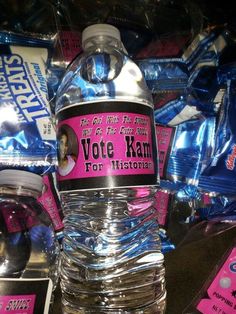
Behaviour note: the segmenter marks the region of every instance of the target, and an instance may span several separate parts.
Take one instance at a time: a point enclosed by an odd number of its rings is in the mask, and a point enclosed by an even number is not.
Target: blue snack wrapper
[[[182,56],[183,61],[185,62],[187,66],[189,71],[192,72],[198,68],[205,66],[218,66],[220,57],[228,43],[231,42],[231,35],[227,29],[219,27],[212,29],[207,29],[197,35],[193,41],[189,46],[184,52]]]
[[[228,222],[236,220],[236,201],[235,199],[231,199],[224,196],[218,197],[209,197],[209,201],[208,204],[202,204],[202,206],[196,208],[196,213],[199,217],[200,219],[205,220],[224,221],[228,221]]]
[[[202,118],[202,119],[191,120],[180,124],[176,127],[170,128],[171,127],[156,126],[157,140],[159,151],[159,163],[161,183],[161,188],[172,191],[179,191],[180,189],[184,189],[188,195],[196,194],[196,187],[197,187],[200,174],[212,152],[215,127],[215,117],[211,117],[206,119]]]
[[[159,229],[159,235],[161,242],[161,250],[163,254],[164,254],[171,251],[175,249],[175,245],[172,243],[167,234],[165,230],[163,229]]]
[[[155,110],[154,112],[155,122],[158,124],[168,125],[171,126],[175,126],[179,124],[192,119],[197,118],[202,115],[202,113],[197,107],[195,102],[194,102],[192,97],[186,93],[184,93],[176,99],[172,100],[162,107]]]
[[[218,113],[225,89],[222,89],[220,83],[218,79],[218,67],[210,66],[203,66],[193,72],[189,79],[189,88],[191,95],[188,99],[188,103],[192,106],[196,107],[198,111],[200,111],[202,115],[206,116],[215,115]]]
[[[236,61],[219,67],[217,73],[217,79],[219,83],[221,86],[225,86],[227,85],[229,81],[236,81]]]
[[[155,116],[155,122],[158,124],[168,125],[171,126],[175,126],[186,121],[193,119],[197,119],[201,117],[215,116],[218,112],[220,107],[225,90],[219,86],[216,73],[216,69],[214,69],[214,75],[211,75],[211,70],[204,77],[204,78],[196,76],[195,79],[186,91],[184,92],[178,97],[168,102],[160,108],[156,108],[154,112]],[[201,68],[201,76],[205,74],[204,72],[205,68]]]
[[[53,39],[49,36],[45,36],[41,38],[30,37],[21,33],[22,34],[12,32],[8,32],[2,31],[4,32],[0,32],[0,45],[4,44],[23,46],[44,48],[51,49],[53,48]],[[50,49],[48,52],[50,53]]]
[[[50,108],[48,100],[48,91],[46,77],[46,65],[49,59],[49,52],[46,41],[43,48],[40,45],[42,40],[32,39],[28,40],[20,35],[18,39],[16,34],[13,39],[8,33],[4,38],[3,33],[0,33],[0,46],[1,50],[0,61],[0,168],[15,167],[20,168],[25,167],[34,172],[45,172],[45,168],[49,168],[55,163],[56,157],[56,137]]]
[[[184,61],[180,58],[161,59],[153,58],[139,60],[135,60],[143,74],[148,87],[153,94],[163,92],[184,90],[187,87],[189,74],[188,69]]]
[[[224,98],[217,128],[214,149],[212,157],[201,175],[199,182],[199,188],[201,191],[212,192],[222,195],[236,195],[236,169],[235,165],[236,153],[236,126],[235,122],[236,106],[236,94],[235,81],[229,81],[227,88],[227,92]]]
[[[189,95],[188,88],[189,73],[185,62],[179,58],[160,59],[154,58],[149,58],[151,59],[137,60],[137,63],[144,75],[147,85],[151,91],[155,100],[155,122],[158,124],[174,126],[198,116],[201,112],[198,111],[196,107],[188,102]]]
[[[64,75],[66,71],[66,68],[62,66],[50,65],[49,66],[47,70],[47,81],[48,93],[48,97],[50,105],[51,110],[53,115],[55,114],[55,104],[56,94],[61,82]]]
[[[145,77],[147,84],[153,95],[155,100],[155,122],[159,124],[175,126],[183,122],[203,116],[216,115],[219,109],[219,106],[221,102],[222,94],[219,89],[219,85],[217,77],[217,67],[213,66],[205,66],[195,70],[190,76],[186,64],[180,59],[151,59],[139,60],[137,62]]]

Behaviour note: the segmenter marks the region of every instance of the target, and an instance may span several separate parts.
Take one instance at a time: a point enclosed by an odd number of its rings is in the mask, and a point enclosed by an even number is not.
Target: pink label
[[[7,229],[9,233],[20,232],[30,228],[35,225],[39,222],[36,216],[27,216],[27,215],[23,208],[22,210],[18,210],[13,208],[8,208],[6,207],[1,209]]]
[[[159,169],[160,177],[163,178],[165,174],[164,172],[165,170],[166,164],[166,160],[168,156],[168,152],[170,148],[171,142],[173,135],[173,128],[169,127],[165,127],[158,125],[156,125],[156,129],[157,143],[159,159]]]
[[[156,202],[155,203],[155,207],[158,212],[158,223],[163,226],[166,224],[166,219],[168,211],[169,201],[170,194],[169,196],[169,194],[162,191],[157,191],[155,195]]]
[[[122,112],[99,112],[95,114],[87,114],[66,119],[60,122],[58,131],[59,153],[58,181],[62,182],[66,180],[85,179],[88,181],[79,181],[79,188],[83,188],[82,183],[88,189],[92,183],[92,178],[105,178],[108,186],[134,185],[145,184],[146,180],[150,184],[156,184],[156,151],[154,133],[151,127],[152,123],[149,115],[136,113]],[[103,181],[98,179],[95,186],[103,186]],[[137,175],[142,175],[142,182],[137,180]],[[122,183],[118,177],[119,176],[126,177]],[[151,181],[148,175],[154,176]],[[136,180],[133,180],[135,175]]]
[[[231,314],[236,313],[236,248],[234,248],[224,264],[210,285],[207,291],[209,299],[202,299],[197,306],[197,308],[201,313],[206,314],[220,313],[221,314]]]
[[[60,39],[62,50],[63,57],[66,62],[71,62],[76,56],[78,54],[82,51],[81,42],[81,35],[79,32],[71,31],[61,31],[60,34]]]
[[[43,193],[38,199],[38,201],[42,204],[44,208],[48,213],[52,221],[55,232],[56,231],[63,229],[64,226],[60,215],[60,208],[58,208],[58,205],[55,199],[56,196],[54,196],[53,192],[52,192],[50,183],[49,178],[46,174],[44,177],[43,175],[43,180],[45,187],[45,189]]]
[[[34,309],[36,296],[34,295],[12,295],[8,296],[0,296],[0,313],[3,314],[34,314]]]

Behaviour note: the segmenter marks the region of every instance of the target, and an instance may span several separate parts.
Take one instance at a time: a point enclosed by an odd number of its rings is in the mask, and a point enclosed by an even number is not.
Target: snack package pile
[[[188,46],[182,47],[182,55],[176,55],[174,49],[172,57],[167,53],[148,56],[144,51],[136,61],[144,75],[148,86],[152,93],[155,105],[155,111],[156,133],[158,146],[159,168],[161,181],[160,185],[161,189],[158,193],[162,192],[172,195],[173,200],[168,213],[168,222],[165,226],[168,235],[172,236],[175,245],[182,241],[178,236],[178,231],[172,232],[175,227],[182,232],[182,238],[188,233],[189,228],[200,221],[208,221],[215,220],[233,223],[235,219],[234,213],[235,183],[235,170],[236,148],[234,138],[236,134],[234,119],[236,114],[235,73],[235,41],[234,34],[225,27],[215,26],[204,30],[197,34]],[[211,206],[202,202],[203,196],[209,198]],[[226,198],[231,205],[226,202],[221,202],[222,198]],[[183,207],[184,218],[179,212]],[[190,208],[186,215],[184,208]],[[175,223],[175,226],[171,225],[171,221]]]

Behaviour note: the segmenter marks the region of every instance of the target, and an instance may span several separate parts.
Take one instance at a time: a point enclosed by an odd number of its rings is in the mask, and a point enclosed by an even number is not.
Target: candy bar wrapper
[[[186,121],[203,116],[205,117],[217,114],[221,102],[222,92],[220,94],[220,89],[217,74],[217,67],[209,66],[202,67],[196,70],[190,75],[186,63],[179,59],[151,59],[137,60],[138,65],[143,73],[148,86],[152,93],[154,98],[155,112],[155,122],[159,124],[174,126]]]
[[[236,200],[235,198],[231,198],[224,196],[213,196],[206,194],[202,194],[201,197],[201,202],[200,202],[195,206],[196,214],[195,221],[203,220],[224,222],[235,222],[236,220]]]
[[[175,126],[186,121],[193,119],[197,119],[203,117],[216,116],[220,108],[225,90],[224,88],[220,88],[219,83],[218,85],[216,73],[214,79],[211,75],[210,70],[206,76],[200,80],[197,76],[192,85],[188,89],[179,94],[175,93],[168,94],[164,94],[162,98],[154,97],[155,103],[155,111],[154,111],[156,123],[171,126]],[[205,83],[209,78],[209,85]]]
[[[161,242],[161,250],[163,254],[164,254],[171,251],[175,249],[175,245],[173,244],[169,238],[165,229],[160,228],[159,231],[159,235]]]
[[[203,171],[199,180],[199,189],[203,192],[211,192],[219,195],[232,196],[236,194],[236,178],[235,174],[236,168],[235,169],[236,149],[236,126],[235,122],[236,106],[236,94],[235,81],[228,81],[227,92],[224,97],[217,128],[215,138],[214,148],[212,156],[210,159],[208,164]]]
[[[211,117],[206,119],[191,120],[180,124],[176,127],[169,127],[158,125],[156,125],[156,133],[158,146],[159,170],[162,188],[174,192],[184,189],[190,193],[196,194],[196,189],[201,171],[212,152],[215,127],[215,117]]]
[[[49,60],[49,53],[51,52],[44,41],[44,48],[41,40],[26,39],[19,36],[18,44],[16,34],[13,39],[8,37],[0,36],[0,45],[1,49],[0,62],[0,164],[1,168],[10,167],[28,167],[32,169],[32,167],[49,167],[55,163],[56,157],[56,140],[55,131],[48,99],[48,91],[46,77],[47,64]]]
[[[196,105],[196,101],[195,104],[192,97],[186,93],[184,93],[176,99],[172,100],[166,104],[166,105],[161,108],[155,110],[154,113],[155,117],[155,121],[157,124],[161,124],[171,126],[176,126],[179,124],[192,119],[200,117],[202,114],[202,112],[198,110],[197,106]]]
[[[210,66],[205,66],[198,69],[191,74],[189,78],[189,83],[188,87],[190,96],[187,100],[187,104],[192,107],[196,107],[196,108],[202,115],[206,117],[218,114],[222,101],[225,91],[225,87],[220,83],[218,75],[218,67]]]
[[[139,60],[135,60],[143,74],[148,87],[153,94],[171,91],[171,92],[176,91],[182,90],[186,88],[188,83],[189,72],[187,67],[185,63],[181,58],[160,59],[152,58],[147,59]]]
[[[189,71],[192,72],[201,67],[206,66],[218,66],[220,57],[224,50],[231,41],[231,35],[227,29],[219,27],[216,27],[212,29],[206,29],[202,32],[198,34],[189,46],[184,52],[182,56],[183,61],[185,62]]]
[[[143,73],[148,86],[153,95],[155,112],[155,122],[159,124],[168,125],[175,125],[191,118],[198,113],[194,107],[190,108],[187,104],[186,98],[188,93],[187,90],[189,74],[185,63],[180,58],[166,59],[148,58],[150,59],[137,60],[137,63]]]

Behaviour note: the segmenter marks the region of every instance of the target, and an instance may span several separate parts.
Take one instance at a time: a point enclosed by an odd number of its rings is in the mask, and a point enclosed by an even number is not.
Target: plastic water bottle
[[[44,209],[39,203],[37,199],[43,188],[42,177],[33,173],[17,170],[2,170],[0,173],[0,284],[1,288],[0,295],[0,313],[16,312],[33,313],[48,313],[49,308],[53,301],[53,297],[52,292],[56,287],[58,279],[58,261],[59,247],[54,235],[53,228],[49,217]]]
[[[56,107],[58,146],[58,184],[65,216],[63,251],[61,259],[61,281],[63,312],[69,313],[164,313],[166,297],[163,258],[161,251],[156,212],[153,207],[154,197],[158,180],[156,142],[153,118],[153,106],[151,97],[139,68],[124,52],[119,32],[115,27],[105,24],[98,24],[87,27],[82,34],[83,53],[69,67],[58,91]]]

